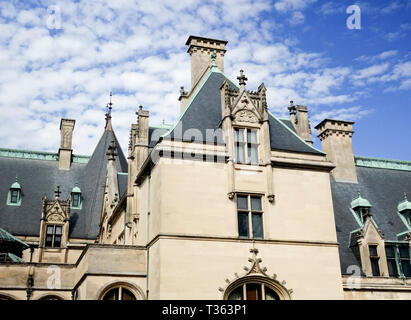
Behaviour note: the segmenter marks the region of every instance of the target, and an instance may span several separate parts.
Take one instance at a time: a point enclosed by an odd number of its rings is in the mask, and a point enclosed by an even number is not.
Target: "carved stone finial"
[[[217,57],[215,52],[212,52],[211,55],[211,59],[213,67],[215,64],[216,57]]]
[[[115,161],[115,156],[117,156],[117,155],[116,151],[115,153],[116,147],[114,140],[112,140],[108,148],[108,152],[105,154],[109,156],[108,160],[110,161],[111,160]]]
[[[247,82],[248,78],[246,78],[243,72],[244,72],[241,68],[240,72],[240,76],[237,77],[237,78],[239,81],[240,86],[245,86],[246,84],[246,80]]]
[[[58,185],[55,192],[54,190],[55,196],[56,197],[54,198],[59,199],[60,194],[61,194],[60,188]]]
[[[291,99],[290,103],[290,107],[289,105],[288,109],[290,113],[290,115],[296,115],[296,107],[295,107],[293,102]]]

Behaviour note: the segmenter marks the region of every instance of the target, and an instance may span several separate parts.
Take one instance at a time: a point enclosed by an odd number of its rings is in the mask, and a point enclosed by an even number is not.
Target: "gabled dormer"
[[[43,196],[42,207],[42,211],[40,229],[40,238],[39,242],[40,252],[40,262],[45,261],[60,261],[61,257],[57,257],[50,256],[50,254],[59,253],[64,249],[67,249],[69,229],[70,211],[70,197],[64,201],[59,198],[61,193],[59,185],[57,186],[54,199],[48,199],[47,196]]]
[[[370,215],[365,215],[363,227],[352,232],[350,236],[351,240],[350,247],[359,252],[362,270],[367,277],[377,277],[382,276],[387,277],[389,276],[385,249],[384,235],[373,220]]]
[[[220,88],[221,96],[222,125],[225,137],[229,140],[227,147],[230,157],[236,164],[243,164],[256,165],[269,163],[270,159],[270,149],[269,132],[268,115],[266,99],[266,90],[264,84],[260,85],[257,91],[246,91],[246,84],[247,79],[242,69],[238,78],[240,87],[237,89],[230,87],[230,82],[226,79]]]

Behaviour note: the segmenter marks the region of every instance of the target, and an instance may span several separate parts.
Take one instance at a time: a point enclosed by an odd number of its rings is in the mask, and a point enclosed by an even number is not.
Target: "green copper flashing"
[[[379,168],[396,170],[400,170],[411,171],[411,162],[409,161],[396,160],[390,159],[386,159],[367,157],[360,156],[356,156],[354,157],[356,166],[368,167],[375,168]]]
[[[78,187],[78,183],[75,183],[75,185],[72,190],[71,192],[74,193],[81,193],[81,189]]]
[[[18,262],[23,263],[26,262],[21,258],[11,253],[7,253],[8,257],[14,262]]]
[[[47,152],[43,151],[21,150],[0,148],[0,157],[18,158],[25,159],[41,160],[54,161],[58,161],[58,153]],[[74,163],[88,163],[90,156],[82,155],[74,155],[73,153],[72,159]]]
[[[361,207],[366,208],[371,208],[372,206],[368,200],[364,198],[361,197],[360,191],[358,191],[358,195],[351,203],[351,208],[354,209]]]
[[[404,194],[404,200],[403,200],[399,203],[397,208],[399,212],[402,212],[407,210],[411,210],[411,202],[409,201],[408,200],[405,191]]]
[[[29,245],[17,238],[5,230],[1,228],[0,229],[0,240],[2,240],[4,242],[16,242],[20,244],[24,248],[28,248],[29,246]]]

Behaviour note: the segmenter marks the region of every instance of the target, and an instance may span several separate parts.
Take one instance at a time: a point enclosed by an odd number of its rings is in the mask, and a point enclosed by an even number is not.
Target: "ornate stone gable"
[[[58,197],[57,198],[49,201],[45,195],[43,198],[43,202],[42,219],[51,222],[60,222],[62,223],[70,219],[70,198],[65,201],[61,201]]]
[[[257,91],[249,91],[245,89],[245,83],[242,84],[240,89],[231,89],[228,80],[225,80],[221,86],[222,108],[222,114],[224,119],[227,115],[233,120],[233,124],[248,125],[258,125],[268,119],[266,96],[266,90],[263,83],[260,85]]]

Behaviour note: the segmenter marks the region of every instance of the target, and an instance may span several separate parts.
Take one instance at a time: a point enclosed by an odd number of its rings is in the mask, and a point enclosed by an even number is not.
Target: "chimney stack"
[[[298,105],[294,106],[293,101],[290,101],[290,107],[287,108],[290,112],[290,119],[294,126],[298,135],[309,144],[312,145],[313,143],[311,129],[308,116],[308,110],[306,106]]]
[[[358,183],[352,144],[353,126],[354,122],[343,121],[341,120],[325,119],[315,127],[318,131],[318,136],[322,143],[322,150],[327,153],[327,159],[332,162],[336,167],[332,170],[335,180],[339,182]]]
[[[59,151],[59,169],[70,169],[72,158],[72,138],[75,122],[75,120],[67,119],[61,119],[60,127],[61,135],[61,141]]]
[[[208,38],[199,37],[190,35],[186,43],[189,47],[187,51],[191,57],[191,89],[193,89],[204,73],[207,67],[211,65],[211,54],[215,52],[215,62],[218,68],[223,72],[224,70],[224,55],[226,51],[225,46],[227,43],[227,41]]]

